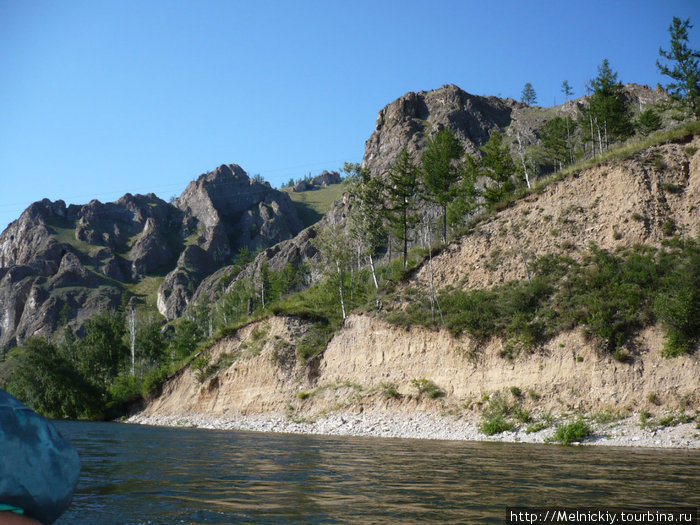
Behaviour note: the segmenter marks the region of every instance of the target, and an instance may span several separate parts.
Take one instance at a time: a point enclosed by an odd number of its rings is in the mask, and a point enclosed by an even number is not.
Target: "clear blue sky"
[[[250,175],[259,173],[275,186],[306,174],[339,168],[344,161],[360,161],[379,109],[406,92],[433,89],[450,82],[471,93],[518,98],[526,81],[534,85],[540,106],[561,102],[560,85],[567,78],[578,97],[605,57],[623,81],[652,85],[664,81],[655,68],[659,45],[668,48],[668,27],[674,15],[700,23],[700,0],[474,2],[470,1],[244,1],[94,1],[0,0],[0,231],[32,202],[45,197],[77,203],[114,200],[125,193],[154,193],[167,200],[198,175],[223,163],[239,163]],[[690,46],[700,50],[700,25],[691,31]]]

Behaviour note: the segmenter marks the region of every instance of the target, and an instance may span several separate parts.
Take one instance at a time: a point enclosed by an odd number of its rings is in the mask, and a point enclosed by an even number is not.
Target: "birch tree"
[[[345,292],[344,283],[346,274],[353,255],[353,251],[349,236],[342,225],[336,224],[330,224],[319,232],[316,238],[312,241],[314,245],[318,250],[322,260],[322,271],[331,279],[335,280],[338,289],[339,301],[343,319],[347,318],[347,313],[345,301]]]
[[[358,259],[366,257],[370,267],[375,290],[379,292],[379,287],[374,260],[374,255],[379,247],[384,243],[386,236],[383,218],[385,209],[385,187],[381,179],[377,177],[371,177],[369,171],[356,164],[345,163],[343,170],[348,174],[348,188],[350,193],[354,198],[349,216],[349,232],[356,242],[358,248],[357,253]],[[377,308],[381,305],[377,297]],[[360,265],[358,260],[358,270]]]

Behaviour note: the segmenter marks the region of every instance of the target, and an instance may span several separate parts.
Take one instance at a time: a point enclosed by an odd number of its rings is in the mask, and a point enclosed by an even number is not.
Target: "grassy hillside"
[[[305,228],[319,221],[325,213],[329,211],[333,202],[341,198],[346,188],[345,184],[341,183],[328,186],[320,189],[301,192],[292,192],[290,188],[285,188],[281,190],[287,192],[294,203],[300,218]]]

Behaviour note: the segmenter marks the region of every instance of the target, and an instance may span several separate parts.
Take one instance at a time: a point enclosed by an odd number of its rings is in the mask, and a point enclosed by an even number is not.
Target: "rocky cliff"
[[[365,151],[362,163],[374,175],[381,175],[386,172],[400,151],[405,147],[417,162],[428,137],[446,127],[464,144],[466,152],[473,156],[480,156],[479,148],[486,143],[493,131],[504,132],[514,154],[518,159],[518,137],[524,149],[539,144],[539,132],[546,122],[557,116],[568,116],[576,120],[588,103],[588,97],[581,97],[556,106],[546,107],[531,106],[509,99],[472,95],[454,85],[446,85],[434,90],[414,92],[408,92],[383,108],[378,115],[374,131],[365,144]],[[668,94],[660,88],[653,90],[646,86],[627,84],[622,89],[626,101],[633,113],[645,107],[669,101]]]
[[[172,205],[153,195],[126,195],[111,204],[94,200],[85,205],[67,205],[62,201],[51,202],[47,199],[33,204],[0,235],[0,350],[12,346],[32,335],[50,336],[59,326],[66,324],[78,329],[84,320],[100,310],[115,308],[120,304],[122,293],[131,290],[145,279],[164,280],[159,290],[158,304],[166,318],[176,317],[186,305],[202,278],[229,262],[240,248],[246,247],[254,251],[274,245],[295,235],[303,228],[287,194],[274,190],[266,183],[252,181],[238,165],[222,166],[192,182]]]
[[[294,206],[286,193],[273,190],[268,183],[261,183],[249,178],[238,165],[222,165],[212,172],[201,176],[190,184],[175,202],[175,206],[183,213],[181,236],[189,242],[180,255],[175,268],[168,274],[158,290],[158,310],[168,319],[176,318],[183,313],[197,287],[203,278],[231,261],[234,255],[242,248],[247,248],[252,252],[268,248],[293,237],[303,229]]]

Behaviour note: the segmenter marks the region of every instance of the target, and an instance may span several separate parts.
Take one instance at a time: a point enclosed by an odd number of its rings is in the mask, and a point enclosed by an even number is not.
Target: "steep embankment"
[[[424,413],[476,416],[500,398],[508,398],[511,409],[546,418],[548,413],[599,412],[621,415],[691,413],[700,409],[697,387],[700,369],[697,353],[670,359],[660,357],[664,339],[659,325],[646,328],[635,337],[633,360],[620,362],[601,350],[578,329],[560,333],[532,353],[522,353],[509,360],[501,358],[504,341],[496,337],[482,344],[464,334],[456,337],[444,329],[435,330],[414,326],[407,329],[391,325],[374,314],[351,314],[320,356],[305,364],[298,359],[294,348],[309,327],[305,322],[287,317],[274,317],[248,325],[210,347],[210,358],[199,360],[199,371],[190,365],[165,384],[160,394],[148,402],[140,417],[200,414],[226,418],[259,414],[285,414],[293,419],[307,419],[334,413],[388,411],[393,414]],[[563,253],[579,258],[591,242],[610,249],[638,244],[658,245],[672,230],[684,236],[698,236],[700,191],[700,138],[689,144],[670,144],[640,153],[634,157],[589,169],[531,194],[477,225],[470,233],[451,243],[433,261],[439,287],[454,285],[467,289],[487,287],[504,281],[525,278],[525,261],[547,253]],[[407,284],[414,287],[428,287],[425,263]],[[440,390],[431,397],[429,381]]]

